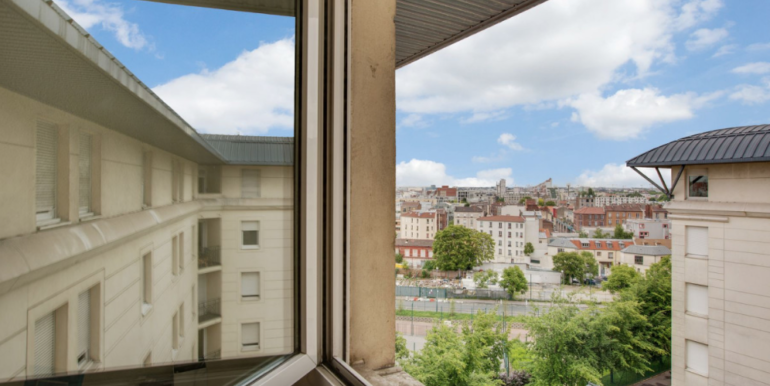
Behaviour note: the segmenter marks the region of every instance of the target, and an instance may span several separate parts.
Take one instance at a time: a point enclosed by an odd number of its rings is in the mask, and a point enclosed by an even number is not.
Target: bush
[[[524,371],[511,371],[510,375],[502,374],[498,377],[503,383],[504,386],[524,386],[530,384],[532,376],[528,372]]]
[[[426,279],[430,277],[430,272],[425,269],[423,269],[420,274],[421,278]]]

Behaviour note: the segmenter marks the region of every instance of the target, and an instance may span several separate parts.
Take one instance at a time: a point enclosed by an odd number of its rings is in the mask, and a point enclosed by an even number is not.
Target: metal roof
[[[247,165],[264,165],[287,166],[293,165],[294,159],[294,138],[288,137],[250,136],[201,134],[201,137],[222,155],[226,162],[230,164]]]
[[[571,248],[573,249],[578,248],[569,240],[571,239],[556,237],[558,238],[552,239],[554,240],[549,241],[548,246],[551,247]]]
[[[633,245],[622,250],[623,253],[643,255],[654,256],[671,255],[671,250],[664,246]]]
[[[651,150],[627,161],[627,167],[650,167],[728,163],[759,162],[770,161],[770,125],[759,125],[728,128],[710,131],[682,138]]]
[[[396,67],[399,68],[516,15],[544,2],[546,0],[397,0],[397,4],[395,20],[396,26]]]

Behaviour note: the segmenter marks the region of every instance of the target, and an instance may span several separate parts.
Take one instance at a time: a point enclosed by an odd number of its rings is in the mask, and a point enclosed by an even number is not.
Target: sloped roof
[[[433,240],[406,239],[398,238],[396,241],[395,245],[401,247],[407,246],[414,247],[428,247],[432,248],[433,244]]]
[[[250,136],[201,134],[202,138],[219,152],[228,164],[251,165],[265,165],[288,166],[293,165],[294,157],[294,139],[289,137]]]
[[[457,207],[455,208],[455,212],[469,212],[480,213],[484,211],[482,209],[477,207],[470,206],[468,207]]]
[[[622,250],[623,253],[642,255],[654,256],[671,255],[671,250],[665,246],[659,245],[652,246],[648,245],[632,245]]]
[[[756,125],[721,129],[688,136],[655,148],[627,161],[627,167],[648,167],[726,163],[765,162],[770,161],[770,125]]]
[[[573,212],[575,213],[573,214],[605,214],[605,209],[602,207],[583,207]]]
[[[570,240],[570,239],[558,237],[549,241],[548,246],[551,247],[570,248],[575,249],[576,247]]]
[[[633,245],[635,241],[626,239],[571,239],[572,244],[578,249],[583,250],[598,250],[619,251],[629,245]],[[583,243],[588,243],[588,246],[583,246]]]
[[[518,216],[502,215],[498,215],[500,216],[495,216],[481,217],[476,220],[479,221],[487,221],[508,222],[521,222],[522,224],[526,220],[522,217]]]

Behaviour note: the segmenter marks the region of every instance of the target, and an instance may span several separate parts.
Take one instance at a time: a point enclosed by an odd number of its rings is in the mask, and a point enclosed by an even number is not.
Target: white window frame
[[[262,276],[260,271],[254,271],[250,270],[248,271],[242,271],[239,273],[238,288],[238,292],[240,295],[240,301],[249,302],[254,302],[262,300]],[[257,286],[255,295],[244,295],[244,288],[243,283],[244,279],[244,275],[248,275],[251,274],[257,274]]]

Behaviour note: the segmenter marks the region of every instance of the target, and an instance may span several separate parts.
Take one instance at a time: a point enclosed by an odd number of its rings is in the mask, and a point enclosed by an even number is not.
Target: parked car
[[[587,278],[585,279],[584,280],[584,284],[589,285],[595,285],[597,284],[596,280],[595,280],[591,278]]]
[[[574,285],[580,285],[580,282],[577,278],[573,278],[571,282]]]

